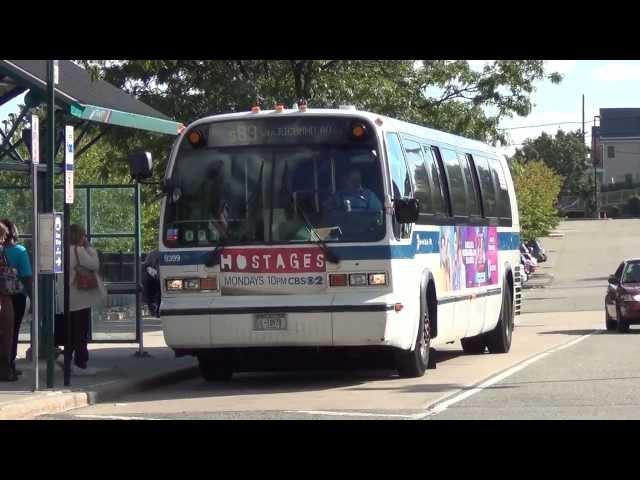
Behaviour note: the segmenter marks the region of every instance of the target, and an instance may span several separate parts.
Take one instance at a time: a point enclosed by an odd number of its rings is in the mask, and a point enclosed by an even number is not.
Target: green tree
[[[521,236],[526,240],[547,235],[558,224],[559,220],[555,206],[563,183],[563,178],[541,161],[537,160],[528,162],[516,161],[511,164],[512,173],[517,199],[520,218]]]
[[[526,163],[537,161],[543,162],[564,178],[561,190],[561,195],[580,195],[584,197],[592,195],[593,183],[592,178],[589,174],[590,170],[590,164],[587,159],[589,149],[585,144],[580,130],[565,133],[560,128],[555,136],[543,132],[538,138],[526,140],[522,148],[517,150],[513,157],[515,161]]]
[[[545,73],[543,60],[501,60],[488,63],[481,72],[472,69],[467,61],[424,60],[420,61],[404,60],[159,60],[90,61],[85,59],[82,63],[96,74],[175,119],[187,123],[207,114],[248,110],[252,102],[258,101],[266,108],[271,108],[277,100],[290,105],[300,98],[306,98],[313,107],[336,107],[341,104],[354,104],[359,108],[487,141],[504,139],[504,134],[496,127],[502,118],[514,115],[526,116],[531,110],[530,95],[533,91],[535,81],[545,79],[558,83],[562,77],[556,73]]]

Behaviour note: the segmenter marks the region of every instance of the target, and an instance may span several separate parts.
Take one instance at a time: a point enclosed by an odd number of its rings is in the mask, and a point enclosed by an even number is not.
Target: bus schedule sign
[[[254,294],[256,293],[281,294],[322,291],[327,288],[325,256],[322,250],[316,247],[304,248],[236,248],[230,247],[223,250],[220,257],[220,265],[222,276],[220,288],[222,294],[233,295]]]

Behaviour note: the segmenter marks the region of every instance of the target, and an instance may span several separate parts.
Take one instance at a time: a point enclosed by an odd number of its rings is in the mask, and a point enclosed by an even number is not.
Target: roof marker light
[[[375,122],[378,126],[382,126],[383,122],[383,121],[380,117],[376,118]]]
[[[191,130],[188,135],[188,139],[192,146],[197,148],[203,146],[205,142],[205,140],[204,136],[201,131],[200,131],[196,129],[195,130]]]

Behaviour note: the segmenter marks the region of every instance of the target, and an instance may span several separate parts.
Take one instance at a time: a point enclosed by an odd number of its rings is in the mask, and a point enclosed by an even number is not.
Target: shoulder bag
[[[5,295],[15,295],[22,292],[22,286],[17,274],[17,271],[9,265],[4,249],[2,249],[2,255],[0,258],[0,294]]]
[[[76,287],[80,290],[92,290],[98,288],[98,281],[95,272],[89,270],[81,266],[78,254],[78,248],[76,245],[75,249],[76,261],[76,268],[75,266],[76,274],[75,279]]]

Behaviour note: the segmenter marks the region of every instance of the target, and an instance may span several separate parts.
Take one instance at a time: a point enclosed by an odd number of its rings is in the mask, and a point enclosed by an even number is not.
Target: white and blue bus
[[[359,347],[390,352],[401,377],[421,377],[429,365],[430,347],[460,340],[465,353],[507,353],[510,348],[515,317],[519,310],[519,222],[514,187],[506,159],[494,148],[483,143],[351,108],[329,109],[300,109],[214,115],[200,119],[185,127],[173,147],[165,177],[166,198],[162,201],[160,235],[162,298],[161,315],[166,343],[179,355],[195,355],[206,380],[230,379],[237,365],[235,360],[248,351],[287,352],[306,348],[335,350]]]

